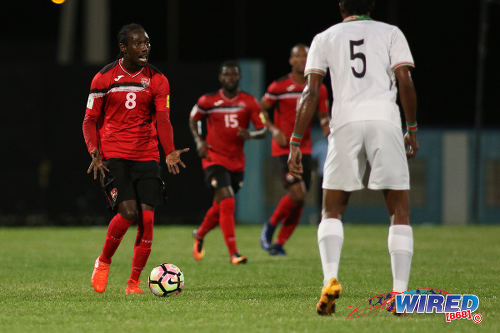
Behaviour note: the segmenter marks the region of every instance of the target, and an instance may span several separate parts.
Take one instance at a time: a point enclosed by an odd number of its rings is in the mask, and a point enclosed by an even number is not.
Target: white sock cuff
[[[413,255],[413,236],[412,227],[408,225],[393,225],[389,227],[388,241],[388,245],[389,253],[400,252],[407,252]]]
[[[344,236],[343,230],[343,226],[342,222],[338,219],[333,218],[329,218],[327,219],[323,219],[319,225],[317,233],[318,241],[318,242],[322,240],[324,238],[330,236],[336,236],[343,240]]]

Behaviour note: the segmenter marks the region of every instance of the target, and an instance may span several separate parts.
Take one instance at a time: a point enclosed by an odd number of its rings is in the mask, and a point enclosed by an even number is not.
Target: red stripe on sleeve
[[[398,68],[404,66],[415,67],[415,65],[413,63],[409,62],[401,62],[403,63],[399,63],[392,67],[392,69],[393,71]]]

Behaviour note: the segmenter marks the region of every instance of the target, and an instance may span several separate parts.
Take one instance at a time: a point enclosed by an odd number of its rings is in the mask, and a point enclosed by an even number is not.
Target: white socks
[[[410,272],[412,256],[413,254],[413,235],[411,226],[407,225],[393,225],[389,227],[388,240],[388,247],[391,259],[391,264],[393,279],[393,292],[402,292],[407,290]]]
[[[344,236],[342,223],[339,219],[329,218],[327,219],[323,219],[319,225],[317,233],[318,235],[318,243],[324,277],[324,281],[323,285],[326,285],[330,279],[334,277],[337,278],[340,258]]]
[[[391,259],[391,264],[393,279],[393,291],[398,292],[407,291],[413,252],[413,234],[411,226],[407,225],[393,225],[389,227],[388,242],[388,247]],[[337,278],[341,252],[344,238],[342,222],[338,219],[329,218],[322,220],[318,228],[318,243],[322,266],[324,277],[323,285],[326,285],[331,278]]]

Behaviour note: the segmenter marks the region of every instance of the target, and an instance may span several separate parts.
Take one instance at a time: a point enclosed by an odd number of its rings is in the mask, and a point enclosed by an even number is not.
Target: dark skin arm
[[[289,143],[288,142],[287,138],[283,132],[279,128],[274,125],[270,119],[268,112],[272,107],[266,100],[262,99],[260,103],[261,108],[264,116],[266,120],[266,125],[271,133],[273,138],[279,146],[283,147],[287,147]],[[330,118],[327,113],[322,113],[318,112],[318,119],[324,136],[328,136],[330,132],[329,124]]]
[[[271,121],[267,110],[269,110],[273,107],[265,100],[263,98],[260,102],[260,106],[263,114],[266,120],[266,125],[272,135],[272,137],[279,146],[283,147],[287,147],[288,143],[287,139],[284,133],[277,127]]]
[[[298,105],[294,129],[294,133],[302,135],[307,127],[316,111],[318,105],[320,88],[323,80],[323,76],[315,73],[310,73],[306,79],[307,81]],[[301,179],[301,175],[303,172],[302,161],[301,163],[302,155],[299,146],[290,145],[290,152],[288,160],[288,165],[290,174],[295,177]]]
[[[255,139],[260,139],[265,138],[266,134],[265,128],[264,130],[259,130],[251,131],[245,128],[239,127],[238,130],[237,136],[241,138],[242,140]]]
[[[96,180],[99,173],[100,173],[103,178],[105,177],[105,171],[109,172],[109,170],[104,164],[102,158],[98,149],[94,149],[91,153],[92,159],[91,163],[87,171],[87,175],[93,172],[93,179]]]
[[[173,174],[179,174],[180,172],[179,165],[183,167],[184,168],[186,168],[186,166],[182,161],[180,158],[181,154],[190,150],[189,148],[183,148],[185,149],[175,150],[173,151],[166,156],[166,164],[169,172]]]
[[[320,126],[322,130],[324,136],[328,136],[330,134],[330,130],[329,126],[330,118],[328,114],[326,113],[320,113],[319,111],[318,115],[319,123],[320,121]]]
[[[411,76],[410,69],[407,65],[396,69],[395,74],[398,84],[399,96],[404,113],[406,122],[411,123],[416,122],[417,101],[415,88]],[[411,133],[407,132],[404,137],[404,141],[407,152],[407,157],[411,158],[415,156],[418,150],[418,144],[416,136],[416,133]]]
[[[189,125],[191,133],[195,142],[198,154],[200,158],[206,158],[208,155],[206,150],[211,149],[211,146],[204,140],[203,139],[198,132],[197,125],[197,121],[191,118],[189,120]]]

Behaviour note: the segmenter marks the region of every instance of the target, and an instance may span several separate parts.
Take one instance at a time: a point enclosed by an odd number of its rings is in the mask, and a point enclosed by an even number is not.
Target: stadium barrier
[[[474,134],[472,130],[450,130],[437,128],[435,129],[421,129],[418,134],[419,150],[416,158],[409,162],[411,187],[410,198],[412,224],[436,224],[459,225],[473,223],[474,215],[473,209],[474,167]],[[266,140],[249,142],[246,147],[247,164],[245,186],[238,195],[237,204],[237,220],[243,223],[263,223],[271,214],[285,191],[282,187],[278,163],[271,157],[270,146],[270,136]],[[485,130],[481,137],[479,172],[479,202],[477,216],[477,223],[500,223],[500,130]],[[389,223],[382,195],[379,191],[365,190],[353,192],[344,220],[348,223]],[[306,199],[306,204],[301,223],[316,224],[320,222],[321,183],[321,171],[317,169],[313,173],[312,185]],[[313,146],[320,145],[326,146],[319,125],[314,125],[312,129]],[[369,166],[364,180],[366,185]]]

